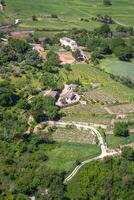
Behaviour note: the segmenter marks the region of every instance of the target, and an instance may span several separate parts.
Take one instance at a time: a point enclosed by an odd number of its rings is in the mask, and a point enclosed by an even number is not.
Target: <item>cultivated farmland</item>
[[[65,82],[70,81],[79,81],[81,85],[87,89],[87,91],[91,88],[91,84],[95,82],[96,83],[100,83],[101,87],[102,90],[103,88],[103,92],[107,93],[107,96],[109,96],[112,98],[116,99],[121,103],[127,103],[134,101],[134,89],[128,88],[127,86],[120,84],[122,83],[117,82],[110,78],[110,76],[104,72],[94,67],[93,67],[89,64],[75,64],[77,65],[72,65],[72,71],[68,72],[67,73],[65,69],[61,69],[60,74],[63,78]]]
[[[134,26],[134,20],[133,22],[134,14],[133,10],[134,4],[133,0],[122,0],[118,1],[116,0],[112,0],[112,9],[103,5],[103,1],[101,0],[95,0],[97,1],[89,0],[60,0],[62,1],[54,0],[37,0],[39,1],[33,0],[28,0],[30,1],[25,0],[21,1],[15,0],[6,0],[6,4],[7,4],[4,14],[0,14],[0,19],[1,22],[8,21],[15,18],[20,18],[22,21],[21,27],[35,27],[55,29],[67,29],[73,27],[77,27],[86,28],[90,29],[96,27],[99,23],[91,21],[91,17],[95,16],[98,14],[106,14],[110,15],[115,19],[120,22],[127,25],[131,25]],[[32,15],[36,15],[38,19],[38,21],[32,21]],[[52,14],[57,15],[59,16],[58,20],[50,17]],[[90,21],[88,22],[84,22],[80,20],[81,17],[86,18]]]
[[[59,142],[67,142],[74,143],[89,144],[95,144],[96,142],[96,137],[92,134],[90,130],[81,130],[74,128],[58,128],[52,135],[53,139]]]
[[[96,102],[103,104],[114,104],[118,102],[118,101],[111,96],[110,95],[106,95],[108,94],[102,91],[104,90],[97,89],[96,90],[92,90],[88,92],[84,93],[85,98],[86,100],[91,101],[95,103],[98,103]]]

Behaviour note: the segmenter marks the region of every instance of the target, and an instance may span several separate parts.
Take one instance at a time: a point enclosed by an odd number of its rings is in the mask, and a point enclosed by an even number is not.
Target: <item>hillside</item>
[[[117,0],[112,0],[112,6],[107,7],[103,5],[103,1],[101,0],[95,0],[97,1],[91,0],[60,0],[62,1],[54,0],[50,0],[52,1],[46,0],[28,0],[30,1],[25,0],[21,1],[15,0],[9,1],[11,0],[6,0],[6,5],[4,13],[0,15],[0,22],[8,22],[12,19],[16,18],[20,18],[22,21],[21,26],[25,27],[56,28],[54,29],[62,28],[67,29],[73,27],[77,27],[81,26],[83,28],[88,28],[88,29],[96,27],[99,24],[96,22],[92,22],[91,17],[95,16],[98,14],[107,14],[111,16],[116,20],[123,24],[134,26],[133,18],[134,16],[133,10],[134,4],[134,2],[130,0],[123,0],[115,1]],[[58,15],[59,19],[58,20],[50,18],[51,14]],[[36,15],[38,19],[38,21],[32,21],[32,15]],[[85,18],[89,20],[89,22],[82,21],[79,19],[84,18]]]

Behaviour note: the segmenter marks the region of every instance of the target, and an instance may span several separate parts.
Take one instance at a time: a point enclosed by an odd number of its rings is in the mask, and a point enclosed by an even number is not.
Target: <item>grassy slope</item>
[[[81,23],[79,19],[82,17],[89,17],[89,18],[96,15],[97,14],[107,14],[112,16],[117,20],[128,25],[128,24],[134,26],[134,20],[133,22],[134,14],[133,10],[134,4],[134,2],[130,0],[112,0],[113,4],[112,7],[107,7],[103,5],[102,0],[95,0],[97,1],[91,0],[60,0],[62,1],[56,0],[28,0],[30,1],[25,0],[21,1],[22,0],[6,0],[7,4],[5,15],[6,13],[9,17],[9,19],[14,18],[21,18],[23,21],[23,26],[49,27],[50,28],[66,28],[75,27],[73,26],[78,27],[80,26],[84,28],[84,27],[91,28],[97,25],[97,23],[90,21],[92,22],[86,23]],[[44,16],[49,15],[51,14],[56,14],[61,17],[62,21],[63,22],[48,21],[44,19]],[[32,15],[36,15],[39,19],[39,21],[37,22],[32,23],[31,21],[31,17]]]
[[[116,148],[120,146],[118,145],[123,145],[128,144],[134,142],[134,134],[131,134],[127,137],[117,137],[113,135],[109,135],[107,136],[108,146],[110,148]]]
[[[114,75],[120,76],[127,77],[133,80],[134,80],[134,64],[128,62],[124,62],[116,60],[116,59],[114,60],[110,58],[108,58],[103,60],[102,60],[100,64],[99,65],[100,68],[105,70],[105,71]]]
[[[46,145],[46,149],[45,151],[47,156],[48,154],[49,159],[46,164],[46,165],[52,169],[52,170],[61,172],[65,171],[66,172],[70,170],[75,163],[76,160],[80,160],[85,158],[86,159],[87,157],[90,158],[94,157],[100,154],[100,148],[96,145],[75,144],[73,144],[75,143],[58,143],[60,144],[56,144],[54,148],[52,145],[52,149],[49,144],[48,147]]]

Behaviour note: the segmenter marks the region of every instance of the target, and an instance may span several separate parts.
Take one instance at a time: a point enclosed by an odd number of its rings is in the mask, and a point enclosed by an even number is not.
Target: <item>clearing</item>
[[[76,160],[85,160],[88,158],[92,158],[97,156],[101,153],[101,149],[97,145],[89,144],[85,144],[67,143],[59,143],[51,146],[49,143],[48,147],[46,144],[44,151],[45,150],[46,155],[48,155],[49,159],[46,163],[47,166],[51,169],[55,171],[62,172],[68,172],[75,164]]]

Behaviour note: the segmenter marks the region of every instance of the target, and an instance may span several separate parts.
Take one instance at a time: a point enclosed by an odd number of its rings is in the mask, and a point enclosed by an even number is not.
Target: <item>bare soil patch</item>
[[[71,64],[75,63],[75,61],[74,57],[73,57],[71,52],[58,52],[58,54],[62,64]]]
[[[33,31],[18,31],[16,32],[11,32],[11,37],[14,39],[21,39],[29,37],[30,34],[33,34]]]

